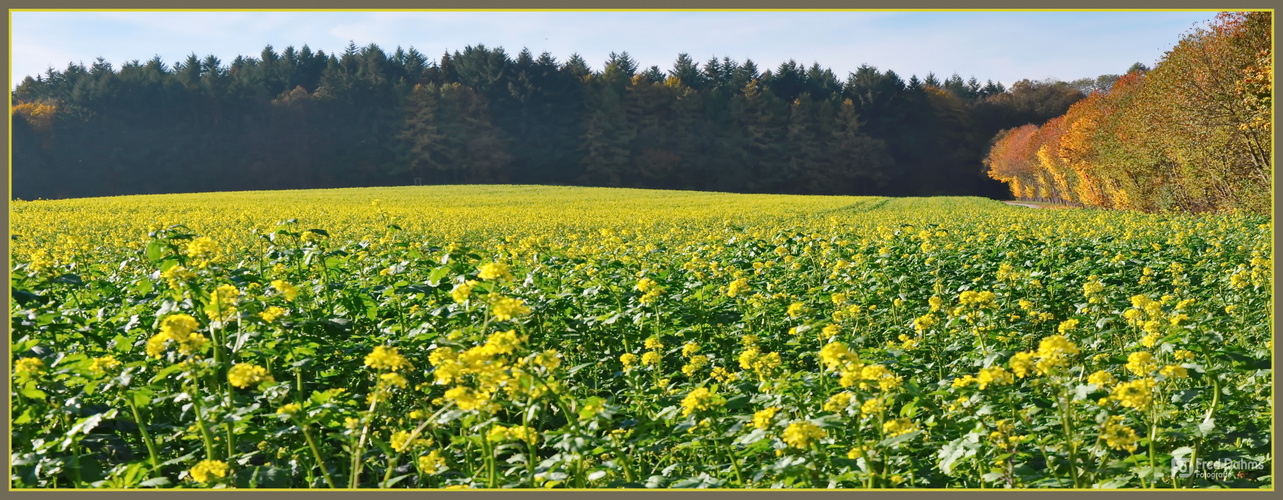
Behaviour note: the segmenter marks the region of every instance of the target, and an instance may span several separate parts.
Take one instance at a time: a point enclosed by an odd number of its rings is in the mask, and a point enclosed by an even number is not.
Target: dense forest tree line
[[[1008,183],[1013,194],[1022,199],[1043,199],[1100,207],[1153,211],[1174,210],[1198,212],[1238,209],[1268,214],[1271,209],[1272,159],[1272,14],[1268,12],[1222,13],[1206,27],[1192,30],[1148,72],[1134,71],[1119,79],[1108,91],[1095,91],[1069,108],[1068,112],[1040,125],[1026,125],[1001,131],[986,159],[991,177]]]
[[[711,59],[701,64],[681,53],[670,69],[642,68],[626,53],[613,54],[597,72],[576,54],[561,63],[547,53],[536,57],[525,49],[516,55],[478,45],[431,59],[413,48],[389,53],[374,45],[361,48],[351,44],[341,53],[266,47],[258,57],[240,56],[226,65],[216,57],[191,57],[169,66],[157,58],[114,66],[102,60],[26,78],[13,92],[13,197],[23,199],[202,191],[454,183],[535,183],[781,193],[1006,196],[1004,185],[984,176],[983,156],[997,131],[1058,116],[1097,86],[1110,86],[1117,74],[1073,82],[1021,81],[1009,87],[959,76],[908,78],[865,65],[842,80],[830,70],[791,61],[761,72],[751,60]]]

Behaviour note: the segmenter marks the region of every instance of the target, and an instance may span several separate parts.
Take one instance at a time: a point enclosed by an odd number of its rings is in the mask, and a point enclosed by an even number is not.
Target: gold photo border
[[[446,10],[469,11],[793,11],[816,10],[915,11],[1040,11],[1052,12],[1083,11],[1208,11],[1210,20],[1218,10],[1275,10],[1273,3],[1258,0],[1234,2],[1130,0],[1117,1],[1085,0],[1058,8],[1011,0],[984,0],[961,3],[942,0],[881,0],[871,1],[797,0],[790,2],[759,0],[655,0],[629,3],[576,0],[545,0],[539,3],[510,0],[372,0],[355,4],[337,0],[316,0],[305,2],[294,0],[220,0],[176,7],[181,2],[156,0],[97,2],[86,0],[3,0],[9,15],[4,38],[9,44],[13,10],[150,11],[369,11]],[[11,484],[6,477],[4,490],[9,498],[139,500],[173,494],[199,496],[221,492],[274,500],[284,497],[330,500],[353,498],[367,494],[390,500],[433,498],[569,500],[589,499],[604,495],[612,499],[667,498],[713,500],[767,500],[793,498],[833,500],[871,497],[904,499],[935,498],[960,495],[959,500],[988,499],[992,494],[1007,498],[1032,494],[1037,498],[1071,498],[1082,496],[1105,499],[1159,499],[1161,494],[1188,497],[1227,493],[1241,499],[1274,494],[1274,490],[1043,490],[917,489],[895,490],[757,490],[735,489],[697,490],[623,490],[601,489],[579,490],[413,490],[399,489],[325,490],[307,489],[243,490],[10,490]],[[6,405],[3,417],[7,431],[10,418],[8,407],[11,363],[6,362],[4,392]],[[7,234],[0,242],[0,249],[9,259],[9,210],[2,215]],[[1272,234],[1275,253],[1279,243],[1273,226],[1280,208],[1273,202]],[[12,179],[11,142],[9,138],[10,164],[4,187],[10,188]],[[10,432],[6,432],[0,439],[8,457]],[[0,351],[8,361],[10,341],[5,342]],[[1277,281],[1273,281],[1272,300],[1278,305]],[[0,274],[9,282],[9,260]],[[7,68],[12,46],[2,54]],[[1271,314],[1272,332],[1277,331],[1278,319]],[[1272,476],[1280,447],[1276,440]],[[9,294],[3,297],[4,310],[9,311]],[[5,135],[9,137],[10,120],[4,123]],[[1275,407],[1275,426],[1279,414]],[[1275,357],[1275,372],[1280,365]]]

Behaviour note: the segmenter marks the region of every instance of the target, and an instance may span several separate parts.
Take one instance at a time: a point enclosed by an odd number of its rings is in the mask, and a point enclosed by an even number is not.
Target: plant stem
[[[210,461],[214,459],[214,448],[211,439],[204,423],[201,406],[199,402],[199,396],[195,390],[189,390],[189,395],[192,399],[195,412],[197,426],[205,445],[207,457]]]
[[[413,443],[427,426],[431,422],[445,410],[454,404],[450,403],[444,406],[414,429],[407,439],[407,443]],[[386,484],[389,480],[397,461],[401,454],[399,453],[389,458],[389,463],[380,486],[386,488]],[[320,461],[320,452],[316,453],[318,461]],[[308,444],[312,444],[310,436]],[[317,448],[313,445],[314,453]],[[306,431],[304,427],[305,436],[307,436]],[[328,481],[328,472],[326,475]]]
[[[149,434],[146,429],[146,425],[141,417],[137,407],[130,396],[126,394],[126,399],[132,411],[136,423],[149,453],[149,457],[153,473],[159,472],[159,468],[157,455],[154,444]]]
[[[487,479],[487,487],[492,489],[496,487],[497,482],[496,451],[495,447],[490,443],[488,437],[483,436],[483,447],[486,453]]]
[[[1149,431],[1149,455],[1150,469],[1149,473],[1152,481],[1157,481],[1158,478],[1156,460],[1155,442],[1157,437],[1157,417],[1151,423]]]
[[[399,453],[390,457],[382,480],[380,483],[380,488],[388,488],[387,484],[390,479],[400,455]]]
[[[359,478],[362,466],[361,460],[363,449],[375,408],[379,400],[371,393],[371,404],[367,414],[367,420],[362,429],[356,449],[354,450],[349,481],[349,488],[357,489],[359,485]]]
[[[745,483],[740,465],[736,459],[734,454],[730,447],[730,444],[724,444],[723,450],[727,455],[733,467],[737,481],[741,487],[745,487]],[[720,440],[715,440],[714,443],[720,443]]]
[[[537,457],[533,436],[527,435],[526,443],[527,451],[526,464],[531,483],[531,487],[537,487],[534,478],[536,474],[535,469],[535,461]],[[528,400],[527,408],[522,411],[523,425],[527,433],[533,432],[530,423],[530,414],[534,404],[534,399],[532,395]],[[626,475],[630,472],[625,468]],[[631,478],[627,480],[631,481]]]
[[[72,463],[71,467],[72,477],[72,484],[73,488],[81,488],[81,480],[79,460],[80,456],[78,449],[78,439],[73,436],[69,438],[71,441],[70,449],[72,454]],[[70,419],[64,415],[63,420],[64,425],[70,430],[71,424]]]
[[[326,468],[324,460],[317,446],[308,429],[306,424],[298,423],[311,450],[324,479],[331,489],[338,489]]]
[[[1081,487],[1076,464],[1076,453],[1077,449],[1072,437],[1070,422],[1070,398],[1068,386],[1064,387],[1062,410],[1062,424],[1066,442],[1069,453],[1069,462],[1073,483],[1075,488]]]
[[[229,463],[234,455],[235,444],[233,430],[234,432],[234,421],[232,420],[230,415],[225,415],[226,420],[225,427],[227,442],[227,456]],[[233,408],[232,401],[230,384],[224,386],[225,395],[229,414]]]
[[[1132,460],[1136,468],[1139,469],[1139,464],[1138,460],[1133,452],[1129,449],[1129,456]],[[1139,479],[1141,483],[1142,488],[1149,488],[1142,474],[1140,474],[1138,470],[1137,474]]]
[[[1210,420],[1218,404],[1220,391],[1219,386],[1219,380],[1212,374],[1213,392],[1213,400],[1208,410],[1205,415],[1204,423]],[[1187,480],[1186,487],[1193,487],[1195,474],[1193,474],[1193,470],[1197,467],[1197,459],[1203,439],[1201,437],[1196,443],[1190,459],[1191,473]]]
[[[1058,473],[1052,463],[1046,450],[1045,443],[1041,436],[1038,440],[1038,444],[1048,468],[1052,473],[1056,480],[1058,486],[1062,483],[1062,479],[1059,477]],[[1026,425],[1026,427],[1032,428],[1031,424],[1022,413],[1016,412],[1019,417]],[[1013,405],[1013,412],[1015,411]]]

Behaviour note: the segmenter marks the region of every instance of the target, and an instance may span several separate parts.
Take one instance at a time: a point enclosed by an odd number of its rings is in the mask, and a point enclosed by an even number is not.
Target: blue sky
[[[50,67],[61,70],[71,61],[91,64],[98,56],[115,65],[159,56],[169,65],[193,52],[202,57],[212,54],[228,63],[238,55],[256,56],[270,43],[278,52],[289,45],[340,53],[350,40],[360,46],[375,43],[387,50],[412,46],[433,58],[472,45],[499,46],[514,55],[525,46],[537,55],[545,50],[562,62],[577,51],[598,71],[610,52],[627,52],[644,68],[654,65],[667,70],[682,51],[701,63],[711,57],[753,60],[762,71],[791,59],[808,66],[815,61],[844,78],[863,63],[895,71],[906,78],[932,71],[943,78],[953,73],[1011,84],[1018,79],[1072,79],[1121,72],[1137,61],[1152,65],[1192,27],[1215,16],[1210,10],[1179,12],[235,12],[11,12],[11,86]]]

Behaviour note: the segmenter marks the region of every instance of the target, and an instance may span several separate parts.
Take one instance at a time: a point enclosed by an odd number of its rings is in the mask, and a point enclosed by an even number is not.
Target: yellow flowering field
[[[534,186],[441,186],[303,191],[214,193],[11,203],[11,488],[1272,488],[1272,248],[1270,219],[1251,215],[1150,215],[1098,210],[1035,210],[983,199],[788,196]]]

